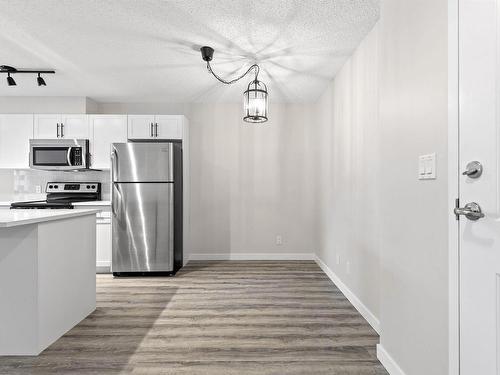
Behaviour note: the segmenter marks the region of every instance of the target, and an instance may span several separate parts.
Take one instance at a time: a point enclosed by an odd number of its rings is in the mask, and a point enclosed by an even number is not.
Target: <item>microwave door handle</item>
[[[72,166],[71,159],[71,155],[72,147],[68,147],[67,156],[67,160],[68,166]]]

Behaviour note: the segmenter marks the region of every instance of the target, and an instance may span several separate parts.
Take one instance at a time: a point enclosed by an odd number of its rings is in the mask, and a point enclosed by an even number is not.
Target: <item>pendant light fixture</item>
[[[7,82],[9,86],[15,86],[17,85],[13,77],[11,77],[11,74],[37,74],[37,82],[38,86],[46,86],[46,82],[41,76],[41,74],[55,74],[55,71],[51,70],[20,70],[8,65],[0,65],[0,73],[7,73]]]
[[[233,84],[243,78],[253,70],[255,73],[255,79],[248,84],[247,89],[244,93],[244,114],[243,121],[251,123],[262,123],[268,121],[268,95],[267,86],[262,82],[258,80],[258,76],[260,69],[258,65],[254,64],[247,69],[247,71],[240,76],[232,80],[227,81],[218,76],[212,69],[210,62],[213,59],[214,49],[207,46],[205,46],[200,49],[202,55],[202,59],[207,62],[207,69],[216,79],[225,84]]]

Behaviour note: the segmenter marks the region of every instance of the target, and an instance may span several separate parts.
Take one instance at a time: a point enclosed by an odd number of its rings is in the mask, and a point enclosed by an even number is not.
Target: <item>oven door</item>
[[[30,141],[30,167],[34,169],[51,170],[70,170],[87,169],[88,167],[86,158],[87,152],[87,148],[84,144],[80,144],[76,142],[70,144],[62,142],[49,142],[45,143],[39,140],[32,140],[33,142]]]

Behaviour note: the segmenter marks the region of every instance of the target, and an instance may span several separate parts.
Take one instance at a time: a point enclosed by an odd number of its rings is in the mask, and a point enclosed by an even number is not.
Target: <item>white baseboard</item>
[[[325,273],[333,282],[357,310],[363,316],[376,332],[380,334],[380,321],[340,279],[316,254],[314,258],[316,262]]]
[[[189,259],[190,261],[199,260],[314,260],[314,253],[238,253],[216,254],[211,254],[195,253],[190,255]]]
[[[390,355],[387,352],[384,347],[380,344],[378,344],[377,347],[377,357],[382,364],[390,375],[405,375],[404,371],[403,371]]]
[[[111,261],[96,261],[96,266],[99,267],[111,267]]]

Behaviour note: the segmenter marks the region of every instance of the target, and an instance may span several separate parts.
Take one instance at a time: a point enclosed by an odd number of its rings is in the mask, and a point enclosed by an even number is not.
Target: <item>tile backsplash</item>
[[[102,200],[110,200],[110,171],[62,172],[56,171],[47,171],[24,169],[0,169],[0,200],[6,201],[30,199],[37,196],[36,186],[41,186],[43,196],[45,196],[45,189],[46,183],[50,181],[59,182],[73,181],[80,182],[78,181],[102,182]]]

